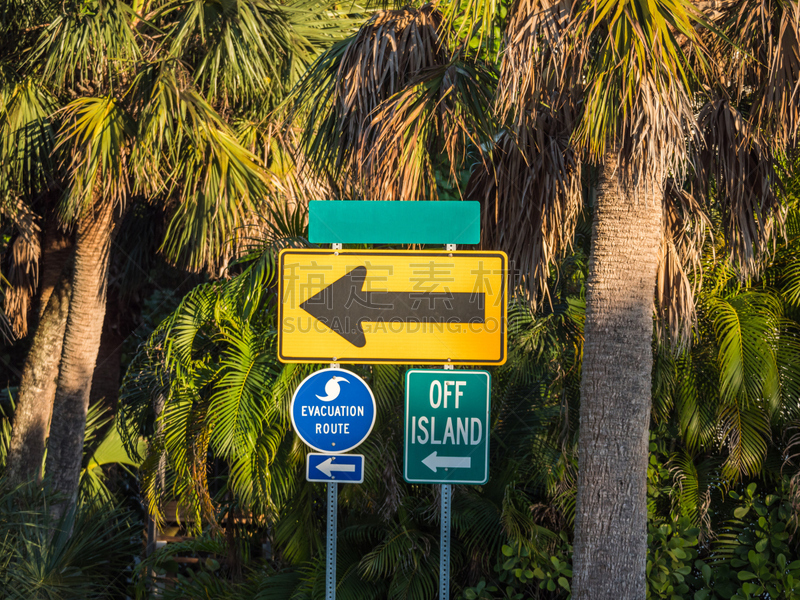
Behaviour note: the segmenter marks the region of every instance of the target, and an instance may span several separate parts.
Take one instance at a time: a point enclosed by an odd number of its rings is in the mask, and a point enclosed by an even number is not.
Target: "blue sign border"
[[[322,453],[308,453],[306,461],[306,479],[308,482],[323,483],[361,484],[364,480],[365,468],[365,460],[364,455],[358,454],[344,454]],[[354,457],[360,460],[360,478],[356,480],[354,479],[342,479],[319,477],[313,479],[310,473],[311,467],[311,456],[318,456],[331,458],[335,457],[339,458],[344,457]]]
[[[294,431],[307,446],[323,454],[343,454],[361,445],[369,436],[374,426],[377,415],[377,407],[374,395],[369,385],[358,375],[348,370],[339,368],[330,367],[315,371],[307,376],[296,388],[291,400],[290,409],[290,415],[292,426]],[[326,448],[321,448],[310,443],[300,432],[296,424],[294,416],[294,407],[298,393],[306,382],[319,374],[329,371],[333,371],[339,373],[345,372],[361,382],[368,392],[371,399],[373,410],[373,414],[372,421],[368,430],[361,440],[349,447],[338,449],[334,451]]]

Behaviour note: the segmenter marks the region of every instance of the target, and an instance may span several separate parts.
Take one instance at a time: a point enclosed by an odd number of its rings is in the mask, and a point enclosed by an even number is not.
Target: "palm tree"
[[[190,270],[218,273],[237,251],[238,235],[283,176],[268,169],[279,153],[271,134],[270,114],[302,69],[348,20],[327,22],[319,16],[335,17],[338,13],[312,3],[282,4],[256,0],[227,5],[179,0],[133,3],[113,0],[87,4],[82,2],[43,2],[44,10],[32,14],[30,21],[10,21],[21,31],[35,31],[19,54],[23,60],[9,69],[9,81],[43,90],[62,105],[44,121],[56,131],[53,150],[46,157],[53,168],[44,174],[50,188],[64,190],[57,209],[63,226],[75,229],[75,254],[72,266],[70,304],[57,375],[58,383],[52,410],[46,469],[55,488],[74,500],[77,490],[82,436],[104,314],[110,255],[119,222],[134,202],[164,203],[170,219],[162,250],[168,257]],[[15,428],[15,437],[21,440],[12,456],[25,455],[25,443],[40,444],[41,436],[29,436],[23,425]],[[4,156],[3,164],[26,165],[34,159],[27,153],[20,158]],[[292,171],[291,160],[281,159],[282,169]],[[46,398],[39,413],[50,416]],[[31,397],[24,384],[20,398]]]
[[[796,5],[758,5],[742,2],[714,20],[719,30],[710,32],[703,16],[689,3],[638,4],[585,5],[563,16],[565,28],[556,39],[565,42],[565,52],[555,45],[545,50],[537,85],[530,89],[515,59],[536,58],[535,40],[508,51],[508,79],[501,78],[501,104],[509,111],[514,97],[531,113],[548,112],[543,100],[555,94],[565,108],[577,92],[583,104],[570,133],[571,147],[599,168],[587,289],[581,413],[573,591],[576,598],[643,597],[646,532],[645,482],[650,414],[654,283],[661,315],[676,345],[687,339],[686,330],[675,323],[675,316],[690,326],[694,318],[692,291],[675,255],[690,232],[698,229],[703,203],[720,213],[729,255],[745,278],[754,274],[777,211],[779,178],[777,158],[793,134],[792,113],[796,110],[784,95],[796,85],[798,70],[781,69],[782,76],[760,66],[777,64],[781,58],[766,40],[778,34],[790,55],[797,47]],[[533,36],[558,18],[558,6],[540,13],[553,19],[537,26],[530,10],[512,17],[508,39],[520,39],[523,31]],[[743,52],[733,61],[729,47],[716,36],[721,29]],[[567,72],[578,60],[574,82],[565,86],[557,71]],[[518,211],[523,204],[508,195],[495,201]],[[526,130],[524,116],[518,116],[513,132]],[[668,182],[670,177],[686,181],[686,188]]]
[[[692,286],[687,275],[707,210],[719,214],[726,243],[725,253],[745,278],[757,274],[766,245],[780,222],[780,157],[793,146],[798,120],[800,73],[798,3],[737,1],[707,15],[687,0],[562,2],[519,0],[509,8],[496,99],[496,115],[503,128],[489,158],[476,166],[467,196],[483,201],[484,245],[506,249],[521,273],[516,282],[535,304],[557,256],[570,244],[584,184],[591,190],[594,217],[586,296],[585,345],[583,350],[573,598],[641,598],[645,596],[646,516],[646,471],[651,402],[653,316],[657,306],[661,332],[669,334],[677,348],[688,342],[695,317]],[[320,169],[327,174],[343,167],[339,180],[353,183],[363,197],[377,197],[371,183],[378,182],[398,200],[421,198],[430,190],[416,183],[433,178],[438,147],[459,148],[442,126],[427,137],[415,135],[421,124],[394,118],[413,99],[421,103],[428,92],[425,75],[433,70],[416,57],[414,44],[386,46],[378,26],[400,39],[410,20],[423,21],[424,8],[415,18],[379,16],[350,43],[321,58],[303,89],[314,90],[306,137]],[[444,5],[445,17],[428,35],[448,41],[438,47],[453,47],[472,39],[487,47],[500,3],[476,1]],[[466,114],[474,104],[460,102],[461,113],[447,102],[458,102],[447,84],[435,99],[452,114]],[[405,81],[373,65],[374,56],[387,64],[421,65],[419,71],[404,70]],[[387,146],[374,130],[381,130],[407,152],[365,154],[364,148]],[[356,64],[365,77],[346,76]],[[376,176],[363,185],[365,166]],[[449,165],[458,164],[458,154],[449,152]]]

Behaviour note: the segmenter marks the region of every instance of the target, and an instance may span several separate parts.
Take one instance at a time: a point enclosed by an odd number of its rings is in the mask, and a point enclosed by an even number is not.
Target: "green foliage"
[[[15,406],[13,398],[9,390],[4,390],[5,394],[0,395],[0,473],[4,472],[10,446],[12,432],[11,421]]]
[[[793,539],[796,526],[794,509],[788,496],[784,493],[757,494],[757,483],[749,483],[741,494],[730,490],[729,497],[738,502],[732,512],[733,518],[725,522],[705,559],[696,561],[695,568],[700,571],[704,585],[694,596],[695,600],[718,599],[741,600],[755,598],[785,598],[791,600],[800,598],[800,554],[796,543]]]
[[[685,579],[692,573],[692,562],[697,556],[696,547],[700,530],[694,526],[689,518],[683,517],[671,523],[648,524],[648,556],[646,572],[648,591],[647,597],[672,599],[676,597],[686,597],[691,590]]]
[[[132,474],[132,469],[139,467],[139,461],[131,458],[126,451],[119,433],[113,426],[109,427],[113,419],[108,408],[92,404],[89,408],[84,436],[84,451],[80,476],[79,490],[82,498],[87,501],[92,500],[101,500],[107,503],[114,501],[114,496],[107,483],[107,475],[105,467],[115,466]],[[140,439],[137,444],[140,449],[144,447],[144,440]]]
[[[107,503],[115,501],[114,495],[108,486],[106,469],[112,465],[132,473],[131,468],[138,467],[139,461],[131,458],[125,449],[118,431],[113,427],[109,427],[113,419],[108,408],[96,404],[89,407],[84,435],[84,450],[81,468],[79,488],[81,499],[88,502],[101,501]],[[11,440],[13,416],[15,405],[10,392],[6,398],[0,397],[0,476],[3,473]],[[137,448],[143,449],[144,441],[141,439],[134,441]]]
[[[93,501],[83,501],[56,522],[50,515],[49,508],[56,500],[35,484],[24,485],[11,490],[0,478],[0,594],[3,598],[42,600],[98,600],[118,598],[127,591],[128,568],[140,546],[141,524],[136,521],[131,514],[110,504]]]
[[[741,492],[728,491],[728,500],[719,502],[707,523],[713,523],[715,530],[710,535],[696,526],[689,515],[660,516],[652,513],[648,524],[647,597],[668,599],[691,598],[698,600],[791,599],[800,597],[800,551],[796,539],[796,516],[788,483],[784,482],[784,488],[758,495],[756,482],[741,486]],[[543,546],[503,545],[495,567],[497,575],[491,579],[483,578],[477,585],[465,588],[460,596],[466,600],[482,600],[568,597],[572,549],[565,532],[561,532],[555,545],[546,542]],[[666,479],[663,486],[649,486],[649,495],[669,489]],[[654,453],[650,465],[661,464],[662,454]],[[651,502],[651,506],[664,505],[659,502]]]
[[[465,588],[462,593],[462,599],[467,600],[502,598],[509,600],[527,600],[531,598],[571,598],[570,582],[572,575],[572,547],[565,532],[561,532],[554,540],[538,548],[536,541],[503,545],[495,566],[496,578],[489,583],[483,578],[476,586]]]
[[[177,309],[158,327],[133,361],[123,385],[118,423],[130,453],[140,455],[135,445],[141,434],[152,438],[144,462],[143,481],[151,511],[157,513],[163,487],[161,461],[169,459],[171,488],[174,494],[200,514],[213,515],[205,481],[206,452],[210,451],[230,464],[229,486],[246,506],[261,503],[274,506],[276,499],[285,497],[285,486],[290,485],[281,474],[288,464],[277,466],[279,477],[273,480],[272,466],[278,453],[290,462],[291,441],[284,440],[289,427],[286,390],[305,369],[281,370],[275,354],[274,309],[268,307],[273,295],[266,291],[274,281],[274,253],[270,250],[252,262],[239,277],[228,283],[210,283],[196,288],[185,297]]]

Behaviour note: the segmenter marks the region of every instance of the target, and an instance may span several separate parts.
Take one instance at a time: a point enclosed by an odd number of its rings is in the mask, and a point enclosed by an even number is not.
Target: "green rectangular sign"
[[[333,200],[329,201],[310,201],[309,206],[309,241],[315,243],[437,244],[478,244],[480,240],[480,207],[478,202],[472,201],[354,201]]]
[[[404,443],[404,479],[411,483],[482,484],[488,481],[489,418],[491,378],[489,372],[472,370],[409,369],[406,376]]]

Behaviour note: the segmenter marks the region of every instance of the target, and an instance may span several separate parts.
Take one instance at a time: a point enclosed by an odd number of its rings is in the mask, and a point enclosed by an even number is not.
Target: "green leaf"
[[[565,577],[559,577],[558,580],[558,584],[567,591],[570,592],[570,585],[568,581]]]
[[[711,577],[712,573],[710,565],[704,563],[701,568],[702,577],[707,585],[710,584]]]
[[[744,571],[744,570],[738,572],[737,576],[740,581],[744,581],[754,579],[758,578],[757,577],[757,575],[749,571]]]
[[[740,519],[747,515],[749,511],[749,506],[740,506],[735,509],[733,515],[734,513],[734,517]]]

